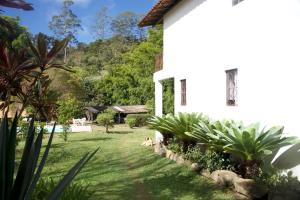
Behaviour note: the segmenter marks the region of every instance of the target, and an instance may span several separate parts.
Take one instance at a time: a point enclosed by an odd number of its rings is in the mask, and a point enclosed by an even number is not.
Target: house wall
[[[271,126],[276,125],[284,125],[287,134],[300,136],[299,114],[300,110],[300,9],[300,0],[245,0],[236,6],[232,6],[232,0],[185,0],[180,3],[167,14],[164,19],[164,69],[154,74],[154,79],[159,86],[159,80],[175,77],[175,112],[201,112],[217,119],[231,118],[237,120],[242,120],[246,123],[259,122],[263,125]],[[226,106],[226,77],[225,70],[238,68],[238,107]],[[180,79],[187,79],[187,106],[180,106]],[[156,99],[157,113],[160,114],[161,100]],[[156,90],[156,97],[160,97],[161,88]],[[286,160],[283,162],[292,164],[295,160]],[[300,177],[300,168],[294,172]],[[295,152],[299,159],[300,155]]]

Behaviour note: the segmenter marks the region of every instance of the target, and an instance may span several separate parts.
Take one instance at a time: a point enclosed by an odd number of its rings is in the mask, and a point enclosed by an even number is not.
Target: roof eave
[[[160,0],[146,15],[141,21],[138,25],[141,27],[152,26],[154,26],[158,24],[162,24],[163,22],[163,18],[167,12],[169,12],[175,5],[181,1],[182,0]]]

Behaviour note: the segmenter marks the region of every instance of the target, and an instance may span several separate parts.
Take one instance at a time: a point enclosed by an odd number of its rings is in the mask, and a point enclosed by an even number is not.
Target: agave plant
[[[188,136],[188,133],[191,133],[193,130],[193,126],[199,123],[204,118],[202,114],[196,113],[179,113],[176,115],[169,115],[171,114],[161,117],[153,117],[149,122],[150,127],[162,133],[167,134],[172,134],[183,143],[183,146],[184,150],[187,150],[188,145],[194,141],[195,139],[192,137]]]
[[[240,159],[242,163],[241,166],[244,177],[251,178],[257,175],[259,166],[261,165],[264,160],[266,156],[270,155],[279,149],[285,146],[295,143],[296,139],[295,137],[287,137],[283,136],[284,127],[280,126],[273,127],[267,130],[267,131],[259,129],[259,124],[254,124],[247,127],[241,128],[233,125],[231,128],[226,127],[227,131],[223,131],[215,130],[215,132],[221,141],[224,145],[223,150],[234,155]]]
[[[1,121],[0,134],[0,200],[14,199],[19,200],[25,200],[30,199],[31,196],[39,179],[47,158],[51,145],[53,137],[55,125],[49,138],[48,143],[42,156],[39,163],[39,159],[42,143],[43,135],[43,131],[42,129],[36,137],[35,134],[34,120],[31,121],[27,136],[23,153],[17,172],[15,174],[16,164],[15,160],[17,129],[17,125],[18,119],[16,115],[10,128],[7,117],[7,116]],[[60,182],[49,195],[47,199],[52,200],[59,198],[63,190],[69,185],[72,180],[80,171],[84,166],[94,155],[98,150],[97,148],[94,152],[85,154],[83,158],[74,165]]]

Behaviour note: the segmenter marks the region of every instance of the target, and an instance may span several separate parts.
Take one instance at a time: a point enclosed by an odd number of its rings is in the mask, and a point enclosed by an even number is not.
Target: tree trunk
[[[68,62],[67,61],[67,47],[65,47],[64,50],[64,63]]]
[[[104,126],[106,127],[106,133],[109,133],[109,126],[108,125]]]
[[[244,161],[244,162],[241,167],[242,175],[245,178],[251,178],[249,179],[256,177],[259,173],[259,162],[254,160],[250,160],[248,161]]]

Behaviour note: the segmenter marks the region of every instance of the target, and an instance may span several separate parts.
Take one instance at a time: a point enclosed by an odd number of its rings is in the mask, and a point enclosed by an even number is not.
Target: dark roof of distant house
[[[92,113],[97,114],[102,111],[106,109],[106,106],[87,106],[89,107],[85,107],[85,109]]]
[[[181,1],[182,0],[159,0],[154,6],[146,15],[141,21],[139,24],[140,27],[151,26],[161,23],[164,16],[168,11],[172,9],[175,5]]]
[[[148,110],[146,106],[144,105],[133,105],[131,106],[112,106],[112,109],[116,111],[117,112],[128,114],[144,113],[148,113]]]

